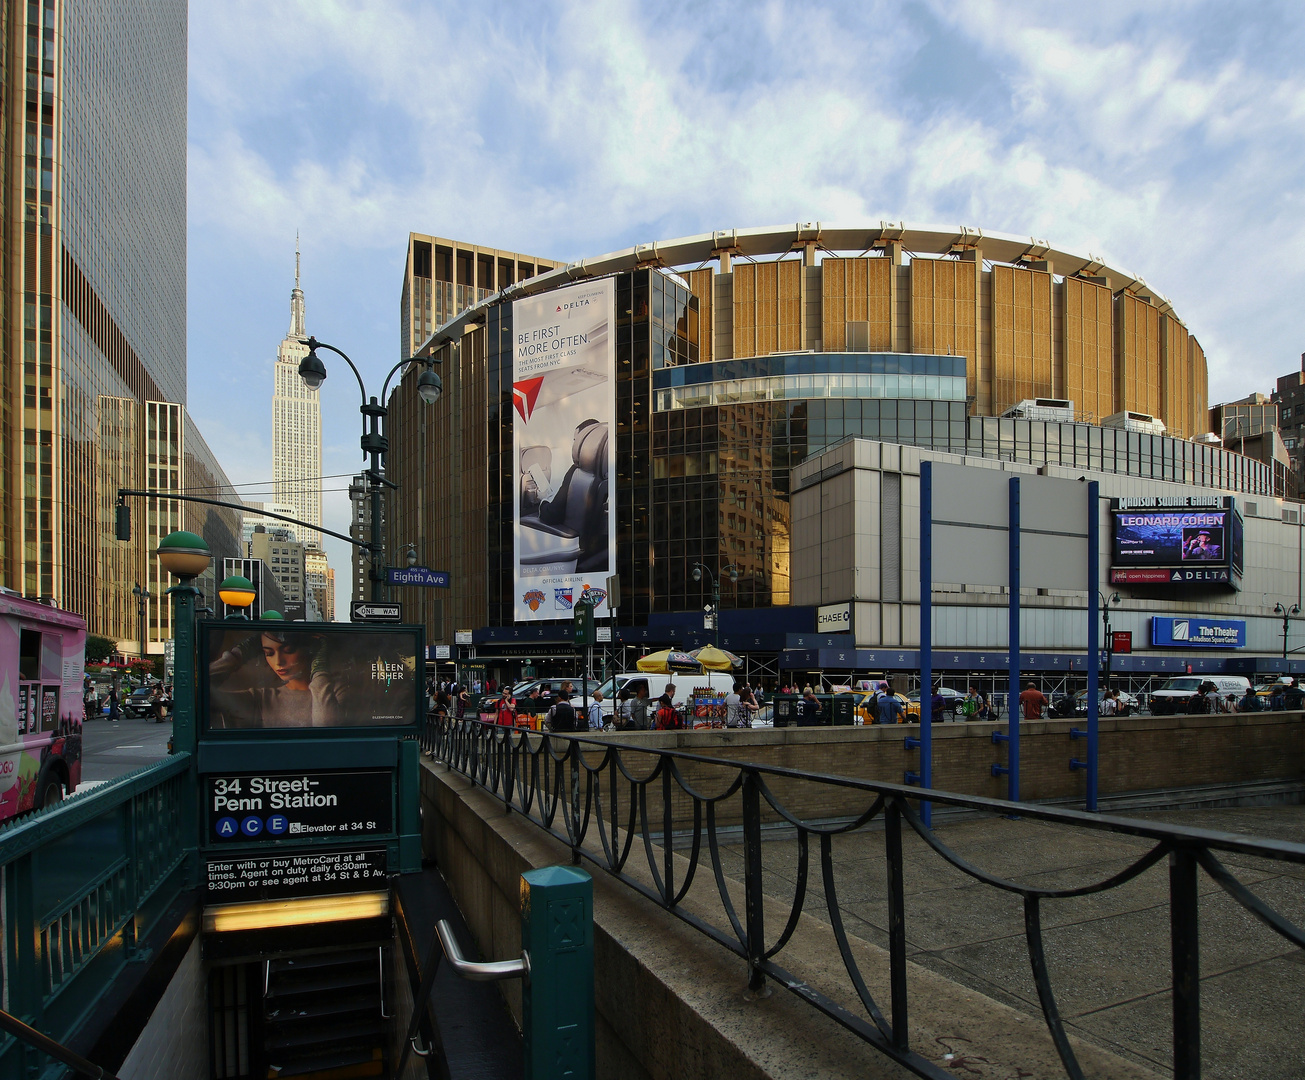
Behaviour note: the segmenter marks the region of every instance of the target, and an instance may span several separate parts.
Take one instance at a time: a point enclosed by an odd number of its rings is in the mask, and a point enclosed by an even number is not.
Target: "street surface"
[[[172,732],[171,720],[161,723],[143,719],[122,719],[115,723],[99,718],[86,723],[83,728],[83,749],[82,782],[79,791],[153,763],[167,755],[167,744]]]

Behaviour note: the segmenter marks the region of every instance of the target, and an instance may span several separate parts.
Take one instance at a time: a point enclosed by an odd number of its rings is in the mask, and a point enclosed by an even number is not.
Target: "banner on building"
[[[614,424],[615,400],[614,292],[612,279],[571,286],[513,302],[513,417],[515,476],[514,618],[518,622],[570,619],[577,603],[591,604],[597,617],[607,616],[605,578],[615,570],[615,520],[610,504],[615,452]]]

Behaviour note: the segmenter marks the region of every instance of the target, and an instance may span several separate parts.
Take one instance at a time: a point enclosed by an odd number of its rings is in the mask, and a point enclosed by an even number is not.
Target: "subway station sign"
[[[205,778],[209,841],[238,843],[386,835],[393,833],[393,773],[388,770],[346,771],[210,775]]]
[[[1152,644],[1156,646],[1219,648],[1240,648],[1246,645],[1246,622],[1242,620],[1219,620],[1199,618],[1181,618],[1153,616],[1151,620]]]

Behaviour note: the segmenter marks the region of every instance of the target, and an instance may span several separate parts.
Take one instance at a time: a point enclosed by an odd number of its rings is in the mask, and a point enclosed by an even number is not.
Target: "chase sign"
[[[1186,647],[1240,648],[1246,645],[1246,622],[1242,620],[1217,620],[1192,617],[1187,618],[1151,617],[1151,642],[1153,646]]]

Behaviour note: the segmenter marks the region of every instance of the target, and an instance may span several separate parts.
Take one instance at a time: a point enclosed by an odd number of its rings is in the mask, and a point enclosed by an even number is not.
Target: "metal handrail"
[[[749,986],[759,990],[769,978],[918,1075],[940,1080],[953,1075],[909,1048],[902,821],[944,861],[983,884],[1022,897],[1029,960],[1046,1024],[1068,1077],[1084,1076],[1060,1017],[1045,958],[1040,909],[1044,900],[1086,896],[1123,885],[1166,858],[1169,862],[1173,1007],[1174,1076],[1179,1080],[1195,1080],[1200,1074],[1200,1037],[1197,866],[1250,914],[1290,942],[1305,949],[1305,934],[1235,879],[1213,853],[1230,853],[1305,865],[1305,845],[929,789],[930,803],[1138,837],[1153,845],[1127,868],[1100,882],[1067,890],[1029,886],[985,871],[955,853],[926,826],[916,808],[924,793],[919,788],[579,736],[521,731],[479,721],[431,715],[422,735],[424,749],[571,848],[574,861],[586,860],[749,962]],[[879,818],[884,824],[888,876],[890,1007],[887,1017],[870,993],[844,928],[833,865],[832,839]],[[774,960],[796,931],[807,897],[813,840],[829,923],[860,1008],[848,1008],[791,974]],[[798,864],[792,907],[780,936],[768,944],[762,889],[762,805],[797,832]],[[868,806],[844,821],[804,820],[785,806],[767,782],[778,779],[862,792]],[[737,911],[721,859],[717,807],[740,795],[744,852],[744,911]],[[682,906],[702,859],[704,832],[710,867],[727,923],[719,926]],[[692,802],[692,836],[682,882],[675,882],[673,796]],[[734,776],[715,794],[697,790],[684,771],[697,764]],[[626,870],[636,842],[641,842],[652,886]]]
[[[3,1010],[0,1010],[0,1028],[74,1070],[78,1075],[99,1080],[119,1080],[116,1075],[88,1061],[39,1031]]]

